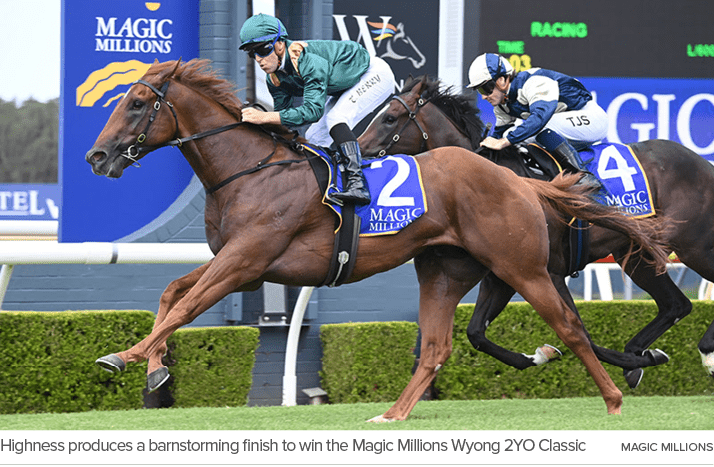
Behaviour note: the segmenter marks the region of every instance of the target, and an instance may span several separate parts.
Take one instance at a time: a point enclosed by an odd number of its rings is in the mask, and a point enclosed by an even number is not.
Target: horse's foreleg
[[[570,348],[583,363],[600,390],[609,414],[621,414],[622,398],[622,393],[614,384],[591,348],[590,342],[580,320],[567,306],[556,290],[550,278],[544,275],[515,288],[535,309],[548,325],[552,327],[558,336],[568,348]]]
[[[532,359],[523,354],[510,351],[489,340],[486,336],[486,331],[489,325],[498,317],[515,293],[514,289],[492,273],[488,273],[480,283],[478,299],[474,308],[474,312],[467,328],[467,335],[474,348],[491,356],[508,365],[521,370],[535,365]]]
[[[260,276],[265,269],[267,263],[241,261],[241,256],[236,253],[236,248],[231,249],[224,247],[219,254],[212,260],[198,280],[164,317],[161,323],[155,326],[151,334],[128,350],[115,354],[125,363],[142,361],[161,352],[167,338],[176,330],[182,326],[189,323],[228,294],[234,291],[244,284]],[[150,374],[150,384],[152,379]]]
[[[160,300],[159,308],[153,328],[156,329],[164,320],[178,301],[182,299],[197,282],[210,265],[210,261],[184,276],[171,282],[162,294]],[[166,341],[162,342],[164,343],[159,344],[153,352],[148,356],[148,372],[151,373],[163,366],[162,359],[167,350]]]
[[[451,353],[454,313],[459,301],[478,281],[485,273],[485,269],[471,258],[449,258],[441,256],[435,251],[428,250],[414,259],[420,286],[420,300],[419,321],[422,338],[419,364],[410,381],[394,405],[383,415],[371,420],[376,421],[405,420]]]

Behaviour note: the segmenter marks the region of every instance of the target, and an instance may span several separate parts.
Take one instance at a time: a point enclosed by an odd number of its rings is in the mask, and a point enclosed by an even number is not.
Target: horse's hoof
[[[397,420],[385,418],[383,415],[379,415],[367,421],[367,422],[372,423],[390,423],[395,421]]]
[[[702,363],[705,368],[710,376],[714,377],[714,352],[711,352],[705,355],[700,349],[699,351],[702,359]]]
[[[646,352],[649,352],[650,356],[653,360],[655,365],[660,365],[669,362],[670,358],[665,352],[659,349],[650,349]]]
[[[636,369],[627,371],[626,369],[624,372],[624,377],[628,385],[632,389],[636,389],[640,383],[643,377],[643,371],[640,367]]]
[[[147,387],[149,394],[157,389],[168,380],[169,376],[169,372],[167,367],[161,367],[154,371],[147,376]]]
[[[107,371],[112,372],[120,372],[125,370],[126,366],[125,362],[119,357],[115,354],[111,354],[100,358],[95,361],[98,365]]]
[[[525,355],[530,358],[536,366],[539,366],[561,358],[563,354],[557,348],[553,346],[545,343],[542,347],[537,348],[534,355]]]

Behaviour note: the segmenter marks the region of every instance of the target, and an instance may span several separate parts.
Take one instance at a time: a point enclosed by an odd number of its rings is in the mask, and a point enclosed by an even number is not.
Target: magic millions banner
[[[62,65],[60,117],[60,182],[62,193],[62,208],[59,229],[60,242],[115,241],[133,233],[155,219],[171,205],[187,187],[193,174],[191,168],[178,150],[167,148],[155,151],[143,159],[140,168],[128,168],[118,181],[94,175],[83,156],[93,145],[116,105],[136,80],[141,78],[155,60],[162,62],[181,58],[185,61],[198,57],[199,31],[199,0],[177,0],[149,2],[138,0],[62,0]]]

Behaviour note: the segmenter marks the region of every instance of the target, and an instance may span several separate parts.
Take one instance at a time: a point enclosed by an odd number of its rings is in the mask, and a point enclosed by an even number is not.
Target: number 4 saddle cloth
[[[618,207],[629,216],[639,218],[653,216],[655,212],[652,196],[647,177],[638,159],[630,147],[626,145],[611,143],[595,144],[579,153],[585,165],[585,168],[601,180],[607,192],[599,196],[599,200],[604,204]]]
[[[406,155],[390,155],[381,158],[366,160],[363,164],[363,171],[372,199],[370,204],[356,207],[355,212],[361,219],[360,237],[395,234],[428,211],[428,208],[418,162],[414,157]],[[304,144],[303,147],[323,160],[329,169],[327,187],[323,197],[323,203],[333,209],[341,221],[342,218],[341,206],[331,202],[331,195],[342,191],[343,183],[340,171],[336,170],[331,157],[315,146]]]

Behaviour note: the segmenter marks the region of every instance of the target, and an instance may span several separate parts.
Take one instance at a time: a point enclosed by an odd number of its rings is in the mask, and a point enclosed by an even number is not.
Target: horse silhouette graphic
[[[415,69],[421,68],[426,62],[425,57],[411,39],[405,32],[404,23],[400,22],[397,26],[387,23],[383,23],[367,22],[368,25],[374,28],[371,33],[376,36],[372,38],[377,44],[377,50],[381,43],[386,40],[386,51],[380,55],[380,58],[388,58],[396,60],[409,60]],[[397,53],[393,48],[407,45],[407,51],[402,54]],[[416,57],[408,56],[410,52],[416,53]]]
[[[376,22],[368,21],[366,15],[352,15],[358,26],[359,33],[356,42],[362,42],[371,55],[385,59],[398,60],[408,60],[416,70],[426,65],[426,58],[411,38],[406,34],[404,23],[400,22],[396,25],[392,24],[390,16],[380,16],[381,21]],[[338,33],[341,40],[350,40],[345,20],[346,15],[333,15]]]
[[[139,79],[144,75],[151,65],[137,60],[129,60],[124,62],[113,62],[98,70],[91,72],[82,84],[76,88],[76,105],[79,107],[93,107],[96,103],[104,98],[106,94],[112,92],[112,95],[107,98],[102,105],[106,107],[123,96],[126,92],[128,88],[123,88],[123,86],[127,86]]]

